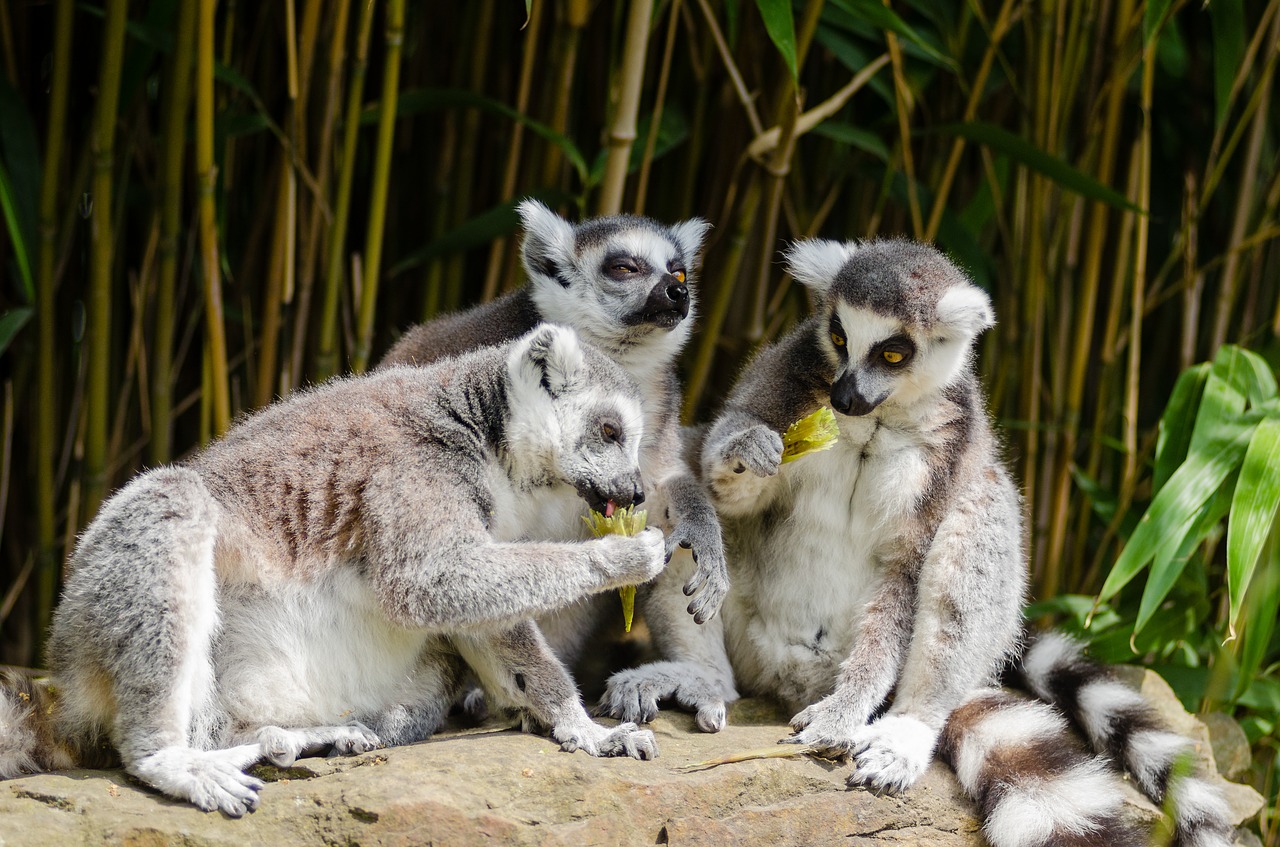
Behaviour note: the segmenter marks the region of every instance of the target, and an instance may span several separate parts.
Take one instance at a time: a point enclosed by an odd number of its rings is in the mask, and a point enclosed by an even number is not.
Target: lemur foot
[[[331,755],[353,755],[367,752],[382,746],[382,742],[372,730],[360,723],[354,721],[341,726],[300,729],[288,729],[272,726],[264,727],[258,731],[257,736],[264,756],[277,767],[289,767],[302,755],[317,752],[329,746]]]
[[[639,729],[634,723],[626,722],[610,728],[587,721],[584,725],[569,728],[557,727],[552,732],[552,736],[561,743],[561,749],[567,752],[582,750],[590,755],[600,757],[626,756],[643,760],[654,759],[659,755],[655,737],[651,731]]]
[[[850,787],[861,786],[878,791],[897,793],[909,788],[923,773],[931,761],[938,736],[938,732],[915,718],[903,715],[888,715],[859,730],[854,734],[852,752],[855,759],[854,771],[846,781]]]
[[[128,767],[129,772],[168,795],[180,799],[189,801],[204,811],[220,810],[231,817],[240,817],[259,806],[259,793],[264,786],[263,782],[242,771],[262,757],[260,744],[247,744],[224,750],[203,751],[187,748],[165,748],[143,757]]]
[[[683,708],[695,712],[697,725],[703,732],[717,732],[724,728],[726,721],[726,695],[719,686],[707,679],[697,665],[685,662],[655,662],[641,667],[617,672],[610,678],[597,711],[623,721],[650,722],[657,716],[659,700],[673,699]],[[728,699],[734,699],[736,695],[731,693]]]

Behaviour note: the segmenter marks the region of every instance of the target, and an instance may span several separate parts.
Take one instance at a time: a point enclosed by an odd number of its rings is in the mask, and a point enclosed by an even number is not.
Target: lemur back
[[[529,534],[547,502],[577,497],[580,510],[632,503],[643,494],[638,455],[644,429],[636,384],[604,355],[580,345],[572,330],[547,324],[513,342],[423,368],[393,368],[371,376],[338,380],[281,402],[246,419],[189,463],[143,473],[108,500],[80,539],[51,633],[48,659],[57,689],[54,736],[69,743],[62,753],[78,759],[108,740],[130,773],[168,795],[236,816],[254,808],[262,783],[242,770],[263,757],[283,767],[303,753],[328,748],[345,753],[419,740],[436,731],[456,694],[464,660],[496,695],[548,730],[566,749],[647,758],[657,754],[652,735],[629,724],[609,729],[590,722],[568,674],[529,620],[588,595],[649,579],[662,568],[663,542],[659,531],[573,543],[511,542]],[[6,690],[0,698],[0,777],[65,761],[38,752],[31,722],[44,716],[12,708],[23,692]]]
[[[541,320],[567,325],[605,352],[638,381],[643,399],[646,438],[640,454],[650,522],[666,530],[668,560],[679,547],[692,548],[694,563],[681,556],[640,596],[640,605],[662,653],[681,659],[681,641],[667,634],[684,627],[690,615],[700,624],[714,617],[728,589],[719,525],[707,495],[684,461],[679,428],[680,389],[674,363],[689,336],[697,307],[696,264],[707,224],[697,218],[668,226],[640,216],[614,215],[570,224],[537,201],[527,200],[518,206],[524,229],[522,256],[527,285],[495,301],[409,329],[379,365],[421,364],[510,337]],[[559,654],[570,663],[577,658],[602,611],[600,603],[575,605],[540,621]],[[542,538],[579,538],[585,530],[575,511],[566,510],[559,521],[548,520],[542,527]]]

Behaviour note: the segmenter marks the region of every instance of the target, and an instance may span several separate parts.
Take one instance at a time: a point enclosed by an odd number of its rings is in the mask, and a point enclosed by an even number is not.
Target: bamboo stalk
[[[550,113],[547,123],[552,130],[562,135],[566,133],[575,77],[576,62],[582,31],[586,24],[590,8],[587,0],[569,0],[565,5],[564,25],[555,29],[556,46],[553,50],[554,70],[547,76],[555,81],[550,87],[548,105]],[[564,160],[563,152],[555,145],[548,142],[545,146],[545,153],[540,171],[542,175],[541,184],[552,187],[560,184]]]
[[[537,46],[545,3],[533,3],[523,39],[524,45],[515,109],[522,114],[527,114],[538,55]],[[514,197],[523,146],[524,123],[514,122],[508,144],[508,153],[504,168],[499,196],[504,200]],[[481,301],[486,302],[493,299],[498,291],[509,239],[501,236],[493,242],[490,250]]]
[[[668,23],[658,81],[650,123],[636,183],[635,198],[633,205],[635,214],[643,216],[654,152],[660,132],[670,75],[671,62],[682,3],[682,0],[673,0],[668,13]]]
[[[149,448],[151,461],[156,464],[167,462],[172,458],[173,349],[175,310],[175,287],[178,264],[178,243],[181,229],[186,117],[189,111],[192,88],[192,61],[195,37],[196,3],[184,3],[179,6],[174,48],[162,108],[163,133],[162,148],[160,232],[155,309],[151,394],[153,423]]]
[[[48,125],[44,154],[39,213],[39,248],[36,284],[37,336],[36,462],[37,566],[36,631],[38,639],[47,631],[57,592],[57,576],[55,500],[57,487],[54,468],[57,445],[57,381],[55,339],[55,274],[58,216],[58,178],[64,151],[72,42],[73,0],[58,0],[55,9],[53,58]]]
[[[596,212],[601,215],[617,214],[621,211],[631,149],[636,137],[636,126],[640,94],[643,82],[653,0],[631,0],[625,38],[625,44],[621,67],[621,84],[617,104],[605,143],[607,155]]]
[[[364,284],[358,310],[357,334],[352,367],[357,374],[366,371],[370,357],[378,288],[387,196],[389,188],[390,170],[397,104],[404,22],[405,0],[388,0],[386,8],[385,54],[383,88],[373,171],[369,219],[364,256]]]
[[[213,83],[215,12],[216,0],[200,0],[197,35],[196,88],[196,129],[195,162],[198,184],[198,201],[201,262],[204,292],[207,384],[209,392],[204,399],[209,436],[216,437],[226,431],[231,421],[227,353],[222,303],[221,276],[216,218],[216,201],[217,167],[214,160],[214,88]]]
[[[112,184],[114,157],[114,143],[128,6],[127,0],[108,0],[99,79],[99,93],[94,115],[93,130],[94,158],[92,184],[93,210],[90,226],[90,269],[88,311],[88,380],[85,412],[88,418],[85,447],[85,484],[83,506],[86,521],[95,513],[106,491],[107,442],[110,413],[112,272],[114,255]]]
[[[904,174],[907,182],[908,205],[913,231],[916,238],[923,238],[924,224],[918,195],[913,154],[911,145],[910,116],[914,108],[913,96],[907,83],[901,49],[895,33],[886,32],[885,37],[892,68],[899,140]],[[884,5],[889,6],[889,0],[884,0]]]
[[[357,28],[357,47],[348,84],[341,163],[339,170],[337,194],[333,212],[333,222],[329,235],[326,277],[318,337],[315,377],[319,382],[333,375],[337,369],[338,312],[344,277],[345,243],[354,173],[363,85],[366,72],[368,47],[372,26],[374,0],[365,0]]]

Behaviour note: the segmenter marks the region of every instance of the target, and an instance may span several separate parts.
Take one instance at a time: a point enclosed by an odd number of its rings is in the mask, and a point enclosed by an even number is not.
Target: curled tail
[[[1056,632],[1038,638],[1025,653],[1022,670],[1031,693],[1064,711],[1081,729],[1094,750],[1124,766],[1147,797],[1171,807],[1174,827],[1174,844],[1180,847],[1229,847],[1233,842],[1233,828],[1229,822],[1227,805],[1219,790],[1200,776],[1176,765],[1191,753],[1192,741],[1170,731],[1144,697],[1117,680],[1105,666],[1086,658],[1076,640]]]
[[[74,767],[74,758],[68,748],[55,740],[51,722],[53,699],[48,689],[20,672],[7,670],[0,673],[0,779],[9,779],[23,775]]]
[[[974,693],[950,716],[940,738],[939,753],[950,761],[964,790],[977,803],[985,837],[995,847],[1142,847],[1147,844],[1146,833],[1123,820],[1116,775],[1103,758],[1085,751],[1070,731],[1066,719],[1051,706],[989,688]]]

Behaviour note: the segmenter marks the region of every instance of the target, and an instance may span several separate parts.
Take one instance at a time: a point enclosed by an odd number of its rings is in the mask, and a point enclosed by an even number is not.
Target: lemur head
[[[505,460],[516,483],[529,487],[565,484],[573,487],[592,509],[603,512],[610,501],[621,508],[644,500],[638,453],[644,429],[637,385],[621,367],[598,351],[582,344],[572,328],[542,323],[513,343],[507,358],[507,396],[509,411],[505,435]]]
[[[819,296],[817,341],[834,366],[835,376],[831,388],[831,405],[836,411],[853,416],[866,415],[885,403],[906,406],[953,383],[967,369],[973,339],[995,323],[989,296],[933,246],[907,240],[893,239],[843,243],[824,240],[799,241],[786,253],[791,274]]]
[[[525,199],[518,207],[525,231],[522,249],[523,263],[532,287],[532,296],[543,318],[574,327],[585,339],[615,354],[641,347],[646,354],[677,353],[688,338],[696,301],[693,275],[701,244],[709,224],[696,218],[667,227],[648,218],[615,214],[571,224],[538,201]]]

